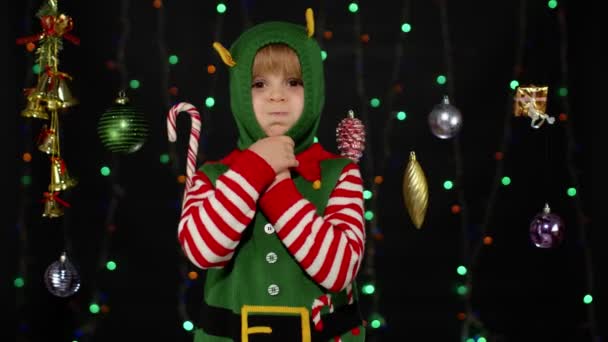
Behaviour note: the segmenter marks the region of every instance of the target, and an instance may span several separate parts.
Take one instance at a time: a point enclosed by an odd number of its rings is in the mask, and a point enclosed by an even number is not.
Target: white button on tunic
[[[279,294],[279,286],[275,284],[271,284],[268,288],[268,294],[272,296],[275,296]]]
[[[272,264],[276,262],[278,257],[277,258],[277,254],[273,252],[269,252],[266,256],[266,261],[270,264]]]
[[[274,227],[269,223],[267,223],[264,227],[265,232],[268,234],[273,234],[275,231]]]

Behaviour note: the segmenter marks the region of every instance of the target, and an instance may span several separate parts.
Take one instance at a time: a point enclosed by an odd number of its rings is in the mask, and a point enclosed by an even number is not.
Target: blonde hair
[[[294,77],[300,79],[302,75],[299,59],[294,50],[285,44],[276,43],[267,45],[258,50],[254,59],[252,70],[252,76],[255,77],[262,74],[273,73],[277,72],[288,77]]]

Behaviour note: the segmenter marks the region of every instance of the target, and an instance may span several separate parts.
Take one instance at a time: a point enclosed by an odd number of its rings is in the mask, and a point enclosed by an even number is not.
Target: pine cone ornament
[[[347,117],[341,120],[336,129],[336,139],[341,156],[347,157],[357,163],[362,156],[365,148],[365,128],[361,120],[354,117],[354,112],[349,109]]]

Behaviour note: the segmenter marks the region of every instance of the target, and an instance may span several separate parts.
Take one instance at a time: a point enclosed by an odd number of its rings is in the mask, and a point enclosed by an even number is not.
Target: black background
[[[487,229],[495,240],[491,247],[482,249],[474,276],[473,308],[498,341],[591,341],[582,296],[586,293],[588,272],[592,272],[597,335],[606,334],[606,278],[601,266],[602,226],[596,201],[592,207],[592,193],[604,193],[592,183],[592,126],[601,130],[601,82],[594,75],[599,70],[591,60],[595,30],[590,8],[574,8],[574,1],[560,1],[557,10],[550,10],[544,1],[446,1],[451,55],[450,101],[463,112],[464,124],[458,138],[463,182],[450,192],[441,188],[444,179],[455,179],[457,168],[454,139],[438,140],[427,127],[427,114],[449,89],[434,82],[436,75],[447,72],[441,32],[440,1],[410,1],[408,20],[414,29],[401,38],[402,2],[360,2],[361,33],[369,34],[370,42],[362,45],[365,100],[357,92],[355,16],[347,11],[347,1],[231,1],[220,23],[212,1],[165,1],[161,13],[148,1],[130,1],[128,19],[130,30],[125,51],[127,79],[139,79],[141,88],[127,91],[133,105],[145,113],[150,125],[149,138],[141,150],[129,155],[113,155],[102,146],[96,131],[98,119],[111,104],[123,84],[119,70],[107,68],[107,62],[116,60],[121,29],[121,1],[89,2],[61,0],[58,8],[75,20],[74,34],[81,39],[80,47],[65,41],[60,56],[60,69],[75,78],[69,87],[81,103],[61,116],[62,155],[79,185],[62,196],[72,204],[63,217],[52,220],[42,218],[41,196],[48,184],[48,159],[33,144],[44,120],[22,118],[19,113],[25,106],[22,88],[34,87],[33,54],[14,44],[15,38],[35,34],[41,29],[35,14],[42,2],[25,0],[6,13],[6,74],[11,82],[3,83],[5,165],[2,178],[6,204],[4,208],[7,275],[2,285],[9,295],[5,307],[18,309],[3,330],[18,341],[70,341],[84,322],[94,322],[94,330],[79,341],[149,340],[154,341],[190,341],[190,334],[182,329],[179,308],[183,267],[190,269],[177,244],[176,229],[181,187],[175,177],[184,171],[188,117],[178,117],[178,142],[171,147],[167,141],[165,116],[170,105],[181,100],[196,105],[204,119],[198,162],[221,157],[233,148],[236,135],[228,105],[227,72],[210,45],[216,38],[228,47],[248,25],[273,19],[304,23],[304,9],[313,7],[317,21],[316,36],[329,57],[325,62],[326,103],[318,137],[326,149],[335,152],[334,128],[349,108],[365,116],[369,145],[361,164],[368,189],[374,176],[380,174],[385,177],[376,194],[376,222],[385,239],[373,242],[379,312],[384,316],[387,325],[369,336],[382,341],[458,341],[462,322],[455,317],[463,308],[463,299],[453,291],[460,278],[454,270],[470,252],[463,250],[463,238],[474,244],[479,238],[496,171],[494,153],[500,149],[506,124],[510,130],[502,171],[514,181],[509,187],[499,187]],[[560,48],[566,48],[569,121],[532,129],[527,118],[504,119],[511,109],[512,93],[508,85],[513,76],[519,39],[518,20],[524,20],[526,27],[519,83],[549,85],[548,114],[556,116],[568,108],[556,91],[562,85]],[[415,230],[404,207],[401,186],[404,168],[410,151],[415,150],[429,182],[429,207],[423,229]],[[53,297],[44,287],[43,272],[66,247],[82,278],[82,290],[68,299]],[[547,201],[566,223],[565,241],[556,249],[536,249],[528,239],[528,224]],[[587,244],[583,244],[575,200],[565,195],[572,182],[569,167],[574,169],[579,182],[578,196],[586,218]],[[203,282],[196,280],[186,292],[186,313],[195,316]],[[87,304],[100,292],[111,311],[90,321]],[[115,185],[122,189],[113,218],[117,229],[105,245],[108,215]],[[462,189],[466,203],[467,225],[449,211]],[[118,270],[109,274],[99,266],[102,252],[118,262]],[[26,265],[25,288],[11,288],[20,264]],[[404,87],[388,108],[393,78]],[[404,44],[398,74],[394,75],[396,44]],[[568,28],[566,37],[560,35],[557,11],[562,11]],[[389,112],[403,109],[409,114],[405,122],[392,120]],[[159,163],[160,154],[176,151],[172,164]],[[168,67],[163,53],[179,55],[179,64]],[[112,177],[101,177],[99,170],[102,165],[112,165]],[[583,250],[590,249],[593,269],[586,269]],[[205,96],[216,97],[216,106],[210,110],[204,107]],[[384,100],[378,109],[366,105],[372,96]],[[29,172],[33,183],[22,188],[20,179]],[[218,71],[213,77],[205,72],[208,64],[216,64]],[[31,152],[32,163],[22,163],[22,153]],[[372,313],[371,301],[366,300],[363,312]],[[167,94],[170,86],[179,87],[177,96]],[[331,40],[323,39],[325,29],[334,32]],[[568,145],[573,147],[572,159],[568,158]],[[524,18],[519,12],[526,5]]]

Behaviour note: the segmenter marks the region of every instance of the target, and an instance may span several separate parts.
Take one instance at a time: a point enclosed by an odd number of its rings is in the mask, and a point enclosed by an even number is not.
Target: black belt
[[[298,342],[302,340],[302,316],[297,313],[293,314],[281,314],[276,310],[274,315],[259,311],[247,313],[246,325],[251,328],[260,327],[268,327],[272,328],[272,333],[248,333],[249,342],[283,342],[288,341]],[[357,302],[335,308],[334,312],[321,315],[323,326],[322,332],[314,329],[312,319],[305,309],[310,325],[311,342],[327,341],[336,336],[340,336],[363,323],[359,313]],[[230,338],[237,342],[242,341],[241,334],[243,327],[241,313],[234,313],[228,309],[209,305],[203,301],[200,326],[207,334]],[[289,308],[296,310],[297,308]]]

